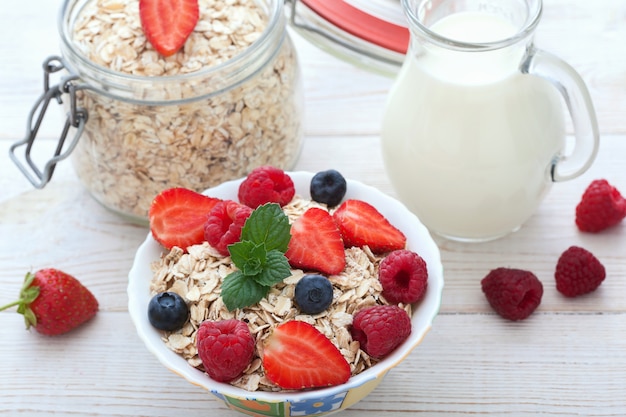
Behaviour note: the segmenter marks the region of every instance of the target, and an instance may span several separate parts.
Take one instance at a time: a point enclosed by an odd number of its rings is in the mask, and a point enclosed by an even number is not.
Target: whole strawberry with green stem
[[[92,293],[74,277],[62,271],[52,268],[38,270],[35,274],[27,272],[18,300],[0,307],[1,311],[17,305],[17,312],[24,316],[27,329],[34,327],[36,331],[42,334],[51,336],[63,334],[79,326],[93,317],[98,309],[98,302]]]

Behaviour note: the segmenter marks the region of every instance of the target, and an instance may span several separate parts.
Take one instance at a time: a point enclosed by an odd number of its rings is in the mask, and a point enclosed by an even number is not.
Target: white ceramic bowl
[[[340,411],[356,403],[368,395],[391,369],[399,364],[424,338],[439,310],[444,282],[439,250],[425,227],[403,204],[374,188],[349,179],[346,198],[361,199],[373,205],[407,236],[407,248],[416,252],[427,262],[429,277],[427,291],[424,298],[413,307],[412,332],[407,340],[393,352],[377,364],[358,375],[352,377],[344,384],[327,388],[296,392],[250,392],[227,384],[214,381],[205,374],[189,365],[183,358],[166,347],[161,338],[161,333],[152,327],[147,317],[147,307],[151,297],[149,287],[152,276],[150,265],[160,257],[164,250],[149,234],[138,250],[129,277],[128,293],[129,299],[129,312],[139,335],[149,349],[164,366],[194,384],[206,389],[232,409],[248,414],[286,417],[293,416],[305,416]],[[212,197],[237,200],[237,192],[241,179],[224,183],[205,192]],[[289,172],[299,195],[310,199],[309,187],[313,172]]]

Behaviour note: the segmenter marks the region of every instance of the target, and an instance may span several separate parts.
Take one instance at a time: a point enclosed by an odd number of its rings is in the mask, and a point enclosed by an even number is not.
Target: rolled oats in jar
[[[224,181],[242,177],[257,166],[269,164],[285,169],[293,169],[301,148],[303,100],[301,78],[296,52],[287,32],[282,0],[199,0],[199,21],[182,48],[170,57],[161,56],[145,38],[139,14],[139,0],[67,0],[63,7],[60,19],[62,62],[70,74],[76,75],[75,106],[86,113],[86,120],[71,157],[79,178],[94,197],[106,207],[139,222],[146,222],[150,202],[162,189],[177,186],[201,191]]]

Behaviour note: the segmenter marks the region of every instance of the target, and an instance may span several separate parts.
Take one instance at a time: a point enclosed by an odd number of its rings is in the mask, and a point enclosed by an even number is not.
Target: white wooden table
[[[341,415],[358,417],[487,415],[516,417],[537,416],[626,416],[626,223],[599,235],[580,234],[574,224],[574,207],[591,179],[605,178],[626,193],[626,2],[622,0],[545,0],[545,14],[537,35],[537,44],[570,62],[587,81],[597,112],[603,139],[597,161],[588,173],[573,181],[556,185],[533,218],[519,232],[498,241],[481,244],[460,244],[439,239],[446,279],[441,312],[423,343],[411,354],[402,367],[392,371],[374,393]],[[61,0],[15,1],[0,9],[0,281],[0,305],[15,299],[26,271],[53,266],[74,274],[94,292],[102,307],[96,318],[79,330],[53,339],[24,330],[22,318],[13,311],[0,312],[0,416],[238,416],[202,390],[163,368],[138,339],[127,311],[126,283],[134,252],[146,235],[148,230],[129,224],[100,207],[80,186],[69,162],[61,163],[51,183],[43,190],[34,190],[8,158],[9,145],[24,136],[27,112],[42,89],[41,63],[46,56],[58,53],[56,19]],[[306,145],[297,169],[315,171],[331,167],[393,195],[383,166],[379,148],[379,127],[384,101],[392,80],[348,65],[297,38],[306,89]],[[545,285],[543,303],[531,318],[517,324],[500,319],[488,306],[478,283],[489,270],[502,265],[533,270]],[[576,299],[565,299],[554,289],[553,272],[559,254],[572,244],[590,249],[606,266],[608,277],[595,293]],[[51,151],[61,126],[49,120],[42,128],[41,152]]]

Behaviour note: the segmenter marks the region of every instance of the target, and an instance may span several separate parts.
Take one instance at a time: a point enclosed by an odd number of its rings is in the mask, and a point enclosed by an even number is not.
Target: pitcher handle
[[[597,154],[599,146],[599,131],[594,107],[586,85],[578,73],[568,64],[559,58],[549,53],[531,46],[528,50],[520,68],[522,73],[538,76],[547,80],[555,86],[562,96],[566,104],[573,123],[575,143],[569,155],[561,155],[552,162],[551,170],[552,182],[570,180],[584,173],[592,164]]]

